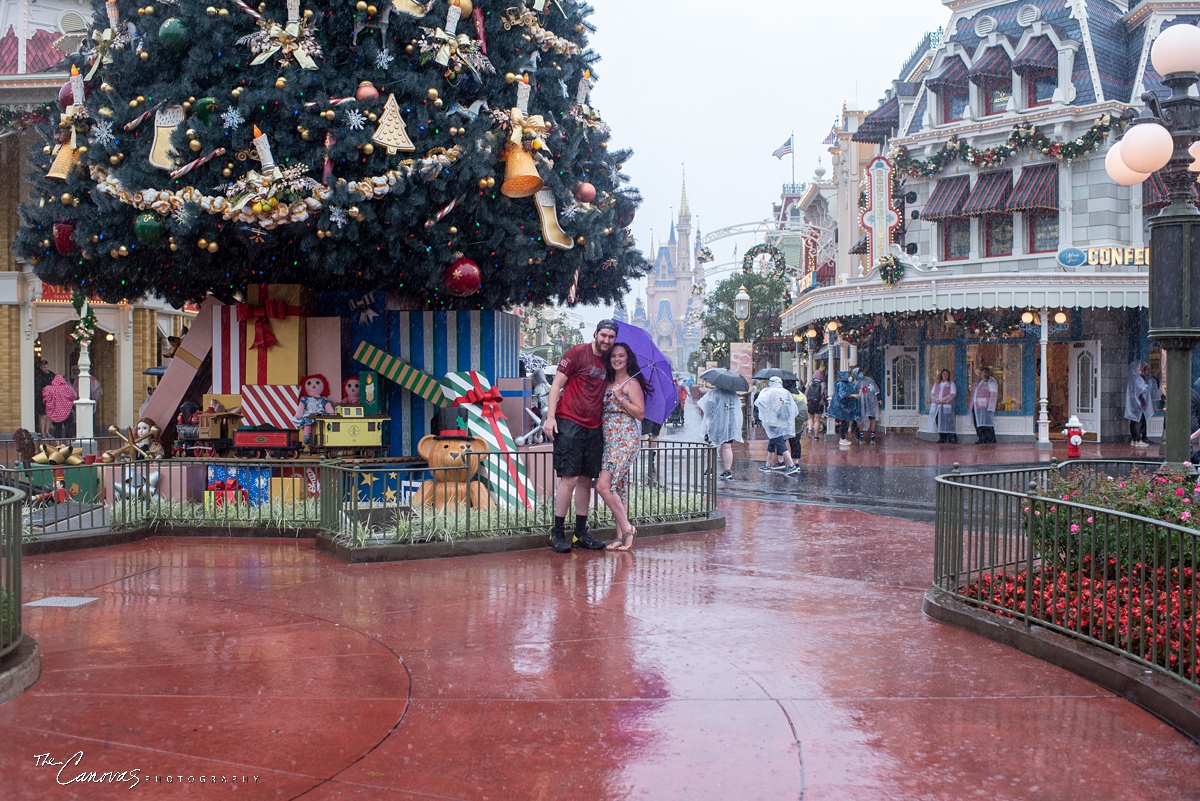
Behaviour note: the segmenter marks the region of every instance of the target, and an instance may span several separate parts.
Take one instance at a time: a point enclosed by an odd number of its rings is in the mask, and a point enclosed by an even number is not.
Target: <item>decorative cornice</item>
[[[1131,105],[1115,101],[1081,106],[1064,106],[1036,112],[997,115],[969,124],[949,126],[902,137],[893,138],[888,143],[889,147],[911,147],[953,138],[966,139],[973,137],[986,137],[993,134],[1009,136],[1015,124],[1043,126],[1048,123],[1067,122],[1090,122],[1107,112],[1118,118]]]

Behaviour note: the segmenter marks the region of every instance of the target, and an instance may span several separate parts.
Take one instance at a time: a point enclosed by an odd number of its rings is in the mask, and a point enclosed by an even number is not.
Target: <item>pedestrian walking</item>
[[[836,421],[836,431],[840,445],[849,446],[851,442],[848,437],[850,421],[859,418],[860,400],[856,385],[848,371],[840,371],[834,386],[833,395],[829,405],[828,415]]]
[[[44,390],[53,382],[54,374],[50,371],[48,362],[44,359],[38,358],[34,382],[35,410],[37,434],[43,437],[48,437],[50,433],[50,423],[44,398]]]
[[[814,372],[807,386],[805,393],[807,402],[808,418],[807,432],[814,439],[820,436],[823,416],[826,410],[826,393],[825,374],[824,370],[819,369]]]
[[[794,463],[788,442],[795,434],[796,405],[791,395],[783,386],[782,378],[773,377],[768,380],[768,386],[758,395],[755,404],[759,419],[768,437],[767,460],[759,471],[783,470],[788,477],[801,473],[801,468]]]
[[[864,436],[868,436],[870,444],[876,444],[876,437],[877,419],[879,414],[881,393],[876,382],[859,368],[855,368],[854,374],[858,388],[860,410],[859,414],[857,439],[860,444],[864,441]]]
[[[973,422],[976,430],[977,438],[977,444],[996,444],[994,424],[994,414],[996,409],[999,392],[998,384],[992,376],[990,368],[984,366],[980,371],[980,380],[972,390],[970,403]]]
[[[610,320],[601,320],[595,329],[593,342],[576,346],[567,351],[559,362],[548,400],[548,410],[542,431],[553,440],[554,466],[558,479],[554,497],[554,522],[550,537],[550,547],[557,553],[570,553],[574,541],[586,549],[601,550],[606,544],[589,536],[587,527],[592,483],[601,473],[603,452],[602,415],[609,354],[617,336],[617,324]],[[565,534],[565,519],[573,499],[576,513],[574,538],[569,540]]]
[[[723,468],[719,475],[720,479],[729,480],[733,478],[732,467],[733,459],[732,442],[744,442],[742,435],[743,417],[741,399],[736,392],[719,388],[714,388],[702,397],[697,403],[708,440],[718,446]]]
[[[938,382],[931,387],[931,400],[929,418],[929,433],[939,433],[939,443],[957,443],[956,420],[954,407],[957,390],[955,383],[951,378],[951,372],[947,369],[943,369],[940,374]]]
[[[74,389],[61,374],[55,374],[49,386],[42,391],[48,419],[53,426],[54,436],[63,436],[64,424],[74,410],[74,403],[79,397]]]
[[[793,460],[799,460],[802,456],[802,436],[808,421],[808,411],[806,394],[799,388],[799,381],[785,380],[784,387],[791,395],[797,409],[795,424],[795,433],[789,440],[789,447]]]
[[[1131,362],[1125,396],[1125,418],[1130,421],[1131,446],[1136,448],[1149,447],[1147,436],[1148,420],[1152,406],[1151,390],[1147,380],[1148,364],[1141,360]]]

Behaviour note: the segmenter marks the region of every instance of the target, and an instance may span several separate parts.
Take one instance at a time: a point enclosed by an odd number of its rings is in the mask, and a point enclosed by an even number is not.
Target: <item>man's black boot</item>
[[[550,547],[556,553],[571,553],[571,544],[565,534],[564,525],[564,518],[556,517],[554,525],[551,532],[550,541]]]
[[[577,515],[574,537],[572,544],[576,547],[580,547],[592,550],[602,550],[606,547],[605,543],[599,540],[592,538],[588,532],[588,519],[586,515]]]

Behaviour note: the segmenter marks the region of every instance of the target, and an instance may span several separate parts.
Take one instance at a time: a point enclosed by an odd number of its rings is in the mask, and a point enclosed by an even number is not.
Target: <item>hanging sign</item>
[[[895,206],[892,193],[894,168],[891,162],[883,157],[875,157],[867,166],[868,185],[867,205],[861,216],[861,223],[867,235],[870,264],[873,268],[881,257],[889,255],[894,233],[901,219]]]

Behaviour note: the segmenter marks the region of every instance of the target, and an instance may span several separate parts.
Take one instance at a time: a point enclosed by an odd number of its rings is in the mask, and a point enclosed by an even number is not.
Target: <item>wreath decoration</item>
[[[893,285],[900,282],[903,278],[905,270],[904,266],[897,255],[886,255],[878,257],[878,267],[881,279],[888,285]]]
[[[744,254],[742,266],[743,274],[750,274],[753,270],[753,263],[758,256],[765,254],[770,255],[773,265],[771,277],[777,279],[783,277],[787,270],[786,260],[782,252],[768,244],[762,243],[752,247]]]

